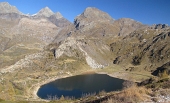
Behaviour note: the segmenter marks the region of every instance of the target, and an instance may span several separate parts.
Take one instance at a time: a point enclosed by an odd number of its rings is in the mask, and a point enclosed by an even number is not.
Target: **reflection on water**
[[[97,93],[103,90],[107,92],[112,91],[118,90],[122,89],[122,86],[123,80],[111,77],[105,74],[87,74],[85,75],[81,75],[69,77],[67,78],[59,79],[50,83],[43,85],[39,90],[37,94],[40,98],[46,99],[48,98],[47,95],[54,96],[62,97],[61,96],[61,95],[65,96],[69,96],[72,97],[79,98],[83,95],[81,94],[92,93]]]

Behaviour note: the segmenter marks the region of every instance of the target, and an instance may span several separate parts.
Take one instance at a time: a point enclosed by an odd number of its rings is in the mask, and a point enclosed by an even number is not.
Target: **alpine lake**
[[[39,89],[37,93],[38,96],[42,99],[47,99],[47,100],[52,97],[55,97],[60,98],[61,96],[73,98],[77,99],[89,94],[97,94],[102,91],[108,92],[120,90],[123,88],[123,84],[124,80],[112,77],[106,74],[97,74],[93,73],[95,74],[85,74],[68,77],[66,78],[58,79],[49,83],[42,85]]]

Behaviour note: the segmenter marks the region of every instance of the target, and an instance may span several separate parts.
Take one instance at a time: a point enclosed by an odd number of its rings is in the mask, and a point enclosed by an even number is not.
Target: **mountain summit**
[[[87,7],[89,8],[84,9],[86,10],[80,15],[90,19],[97,19],[106,20],[107,18],[108,21],[112,21],[113,20],[111,16],[108,14],[96,8],[92,7]]]
[[[13,13],[22,14],[15,6],[11,6],[8,2],[1,2],[0,5],[0,13]]]
[[[62,14],[59,12],[58,12],[54,14],[57,19],[63,18]]]
[[[38,16],[42,16],[49,17],[55,13],[50,9],[47,7],[46,7],[42,9],[37,13]]]
[[[2,18],[8,20],[13,21],[17,20],[15,21],[20,21],[21,19],[27,17],[25,18],[36,19],[43,19],[41,18],[45,19],[44,18],[50,21],[58,27],[62,27],[61,28],[72,24],[71,22],[64,18],[60,12],[55,13],[50,9],[49,8],[49,7],[42,8],[39,12],[33,15],[25,14],[20,12],[16,7],[11,5],[7,2],[0,2],[0,19]]]
[[[86,8],[84,12],[80,15],[79,15],[75,18],[74,23],[78,29],[79,28],[84,27],[84,26],[90,24],[88,23],[97,22],[108,22],[112,23],[114,20],[110,15],[96,8],[92,7],[87,7],[89,8]]]

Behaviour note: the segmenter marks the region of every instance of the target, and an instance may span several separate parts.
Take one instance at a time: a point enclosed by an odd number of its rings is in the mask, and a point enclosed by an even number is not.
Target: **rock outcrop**
[[[163,29],[168,27],[168,25],[166,24],[154,24],[153,27],[155,29]]]

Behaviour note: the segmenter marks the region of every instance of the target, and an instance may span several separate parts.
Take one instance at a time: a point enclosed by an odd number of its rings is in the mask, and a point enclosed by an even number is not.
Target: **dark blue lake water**
[[[43,99],[48,99],[50,95],[50,97],[57,96],[59,98],[63,95],[65,97],[70,97],[79,98],[83,96],[81,95],[92,93],[90,94],[97,93],[98,93],[103,90],[107,92],[119,90],[123,89],[122,88],[122,84],[124,81],[124,80],[111,77],[105,74],[85,74],[83,75],[79,75],[65,78],[56,80],[47,84],[41,86],[37,93],[38,96]]]

